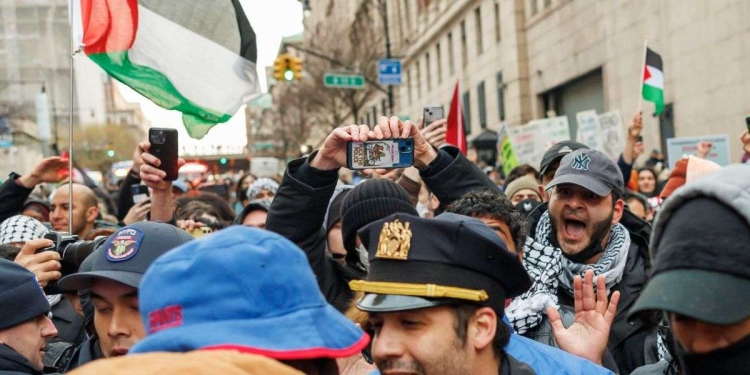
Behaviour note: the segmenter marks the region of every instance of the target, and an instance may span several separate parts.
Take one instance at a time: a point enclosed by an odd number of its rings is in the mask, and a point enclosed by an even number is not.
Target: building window
[[[477,51],[478,56],[483,53],[482,29],[481,14],[481,7],[477,7],[474,12],[475,16],[476,35]]]
[[[502,72],[498,72],[496,76],[497,90],[498,103],[499,117],[500,121],[505,121],[504,94],[504,86]]]
[[[454,67],[455,67],[454,60],[455,58],[454,53],[454,49],[452,33],[448,32],[448,55],[449,73],[451,76],[453,75],[455,70]]]
[[[500,6],[499,1],[496,0],[495,4],[494,4],[495,26],[495,32],[496,42],[500,42],[501,38],[501,34],[500,15]]]
[[[441,46],[439,42],[438,42],[436,46],[437,74],[437,82],[439,85],[442,81],[442,63],[441,50]]]
[[[422,80],[421,79],[421,70],[420,63],[418,60],[416,63],[416,73],[417,79],[416,77],[417,91],[417,100],[421,100],[422,96],[421,85]]]
[[[485,85],[483,80],[477,87],[477,98],[478,104],[479,122],[481,129],[486,129],[487,127],[486,111],[485,94]]]
[[[538,5],[537,0],[530,0],[531,10],[531,12],[532,16],[537,14],[538,12]]]
[[[460,34],[461,42],[462,66],[466,66],[468,62],[467,50],[466,29],[465,25],[465,21],[460,22]]]
[[[407,91],[409,105],[413,102],[412,89],[413,82],[411,78],[411,70],[407,68],[406,72],[407,78],[406,76],[407,84]]]
[[[385,99],[384,99],[382,100],[381,101],[381,111],[383,115],[384,116],[388,117],[393,114],[389,113],[389,109],[387,109],[387,104]]]
[[[463,93],[462,104],[463,110],[464,130],[465,134],[469,134],[471,131],[471,122],[470,99],[470,94],[468,90]]]

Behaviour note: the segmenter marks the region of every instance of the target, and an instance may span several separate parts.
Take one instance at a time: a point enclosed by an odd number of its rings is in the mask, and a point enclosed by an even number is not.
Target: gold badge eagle
[[[391,222],[386,222],[383,226],[380,235],[376,254],[376,258],[381,258],[403,260],[407,259],[411,244],[412,234],[409,222],[403,223],[397,219]]]

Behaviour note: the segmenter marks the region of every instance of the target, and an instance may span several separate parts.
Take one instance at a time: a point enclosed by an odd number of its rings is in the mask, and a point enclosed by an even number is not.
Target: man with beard
[[[631,317],[647,312],[664,312],[669,327],[665,342],[671,353],[678,360],[671,363],[663,362],[637,370],[637,374],[747,374],[750,369],[750,267],[750,254],[747,247],[750,239],[750,167],[743,165],[733,165],[704,177],[674,192],[663,205],[654,223],[652,242],[654,268],[652,278],[630,312]]]
[[[98,202],[96,196],[92,190],[86,186],[81,184],[74,183],[62,185],[54,191],[50,207],[50,223],[54,231],[63,232],[69,231],[69,210],[73,210],[72,219],[71,234],[78,235],[80,239],[84,238],[88,232],[95,228],[95,223],[99,213]],[[72,205],[69,201],[69,193],[72,188],[73,200]]]
[[[606,290],[610,295],[617,290],[621,295],[618,312],[611,330],[608,345],[621,373],[629,373],[637,367],[658,361],[656,325],[652,319],[644,317],[628,323],[623,312],[631,307],[646,283],[649,268],[648,257],[648,225],[625,209],[622,199],[624,185],[621,172],[617,165],[604,154],[598,150],[579,149],[563,157],[552,181],[546,186],[550,199],[548,206],[540,206],[536,215],[530,215],[533,244],[527,244],[526,252],[534,249],[543,254],[560,254],[557,296],[561,305],[573,306],[574,277],[591,269],[597,277],[605,278]]]

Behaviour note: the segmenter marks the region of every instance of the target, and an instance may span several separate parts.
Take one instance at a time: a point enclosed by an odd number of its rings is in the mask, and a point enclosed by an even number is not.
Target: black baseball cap
[[[622,173],[618,166],[605,154],[598,150],[584,149],[579,149],[563,157],[553,179],[544,189],[549,190],[554,187],[561,184],[574,184],[585,188],[600,196],[605,196],[613,192],[618,196],[622,196],[624,192],[624,185]]]
[[[664,202],[654,223],[650,247],[653,259],[652,277],[629,312],[629,320],[645,312],[662,311],[674,313],[712,324],[721,325],[735,324],[750,318],[750,266],[750,254],[747,250],[747,245],[750,241],[750,215],[747,192],[750,187],[750,168],[744,165],[733,165],[713,173],[709,177],[699,179],[679,189]]]
[[[567,141],[563,141],[556,144],[547,150],[543,155],[540,167],[540,174],[544,175],[552,163],[563,158],[566,155],[579,149],[590,149],[586,144],[568,140]]]
[[[357,302],[357,307],[363,311],[374,312],[403,311],[459,303],[472,303],[492,307],[499,315],[503,314],[506,299],[520,295],[530,288],[532,281],[516,255],[510,252],[494,231],[478,219],[445,212],[434,219],[423,219],[409,214],[396,214],[369,224],[358,232],[369,254],[370,270],[366,280],[350,281],[351,290],[366,292],[365,296]]]
[[[64,277],[59,281],[59,285],[63,290],[72,291],[90,288],[92,280],[100,278],[116,281],[132,287],[138,288],[143,275],[156,258],[170,250],[193,239],[187,232],[172,225],[160,222],[146,221],[136,223],[120,229],[112,235],[92,254],[94,257],[91,271],[78,273]]]

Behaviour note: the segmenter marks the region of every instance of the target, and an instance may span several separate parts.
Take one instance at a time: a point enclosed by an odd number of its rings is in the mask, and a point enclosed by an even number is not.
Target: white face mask
[[[365,267],[368,272],[369,272],[370,266],[368,256],[368,252],[366,248],[361,244],[356,247],[357,252],[358,251],[361,264]]]
[[[418,213],[421,218],[425,218],[427,213],[430,211],[427,205],[423,204],[420,202],[418,202],[416,206],[416,209]]]

